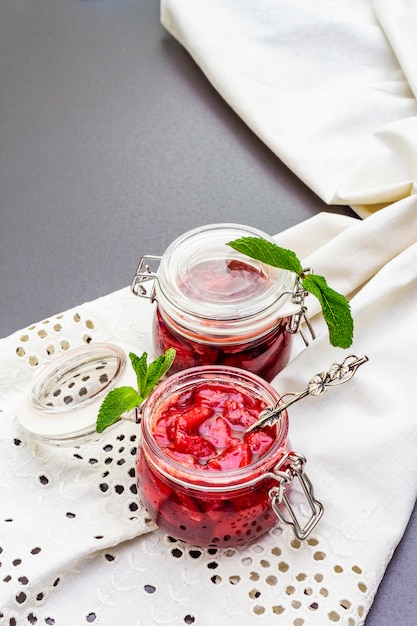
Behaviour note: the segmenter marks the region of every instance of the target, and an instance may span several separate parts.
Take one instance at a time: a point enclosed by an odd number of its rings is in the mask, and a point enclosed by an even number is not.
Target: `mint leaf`
[[[349,303],[345,297],[328,286],[325,277],[313,274],[306,274],[302,280],[302,284],[305,289],[317,297],[321,305],[324,319],[328,327],[330,343],[336,347],[347,348],[352,344],[353,338],[353,320],[351,314]]]
[[[152,362],[149,366],[147,374],[147,383],[143,391],[143,398],[145,399],[151,392],[160,378],[168,371],[172,364],[175,358],[176,353],[173,348],[169,348],[164,355],[159,356],[156,360]]]
[[[128,386],[116,388],[109,392],[102,403],[99,410],[96,422],[96,431],[101,434],[106,428],[114,423],[126,412],[140,406],[144,400],[148,397],[161,378],[170,368],[175,358],[176,353],[174,348],[169,348],[165,353],[153,361],[148,368],[147,361],[147,353],[145,352],[139,357],[133,353],[129,353],[129,357],[136,376],[138,390]]]
[[[141,404],[142,400],[136,390],[127,386],[114,389],[108,393],[100,407],[96,424],[96,431],[101,434],[105,429],[116,422],[122,414],[133,409]]]
[[[291,271],[296,273],[304,289],[317,297],[321,305],[324,318],[329,330],[330,343],[336,347],[347,348],[353,343],[353,320],[351,315],[350,306],[346,298],[328,286],[324,277],[312,274],[305,274],[300,261],[293,251],[281,247],[263,238],[253,237],[242,237],[226,244],[234,249],[250,257],[269,265]]]
[[[140,358],[132,352],[130,352],[129,356],[131,363],[136,375],[139,394],[140,394],[142,397],[146,386],[148,373],[147,358],[147,354],[145,351]]]
[[[271,266],[291,271],[299,275],[302,273],[303,269],[301,264],[295,253],[288,249],[283,248],[274,243],[262,238],[254,237],[243,237],[226,244],[237,251]]]

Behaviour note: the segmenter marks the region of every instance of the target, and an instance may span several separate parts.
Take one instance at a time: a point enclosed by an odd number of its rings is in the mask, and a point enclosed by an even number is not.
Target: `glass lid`
[[[159,270],[158,290],[162,291],[165,298],[185,312],[194,314],[203,318],[228,320],[250,317],[266,310],[271,306],[285,309],[281,315],[293,314],[295,308],[292,304],[292,296],[296,279],[295,275],[288,271],[271,267],[248,257],[232,249],[227,243],[238,238],[252,236],[265,238],[273,242],[273,238],[258,230],[250,227],[233,224],[214,224],[192,230],[178,238],[168,247],[162,258]]]
[[[131,368],[127,368],[127,355],[120,346],[107,343],[96,343],[71,350],[52,361],[38,372],[18,407],[18,418],[22,426],[31,433],[50,443],[61,445],[77,445],[79,440],[85,441],[98,437],[95,426],[99,408],[106,394],[114,387],[122,384],[135,385]]]

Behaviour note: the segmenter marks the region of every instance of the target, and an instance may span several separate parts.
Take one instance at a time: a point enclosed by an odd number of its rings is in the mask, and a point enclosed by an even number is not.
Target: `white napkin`
[[[126,342],[130,349],[140,354],[150,346],[150,317],[147,323],[137,312],[138,307],[123,291],[107,296],[105,307],[100,299],[40,322],[0,340],[0,565],[2,575],[0,579],[0,625],[7,616],[7,624],[35,623],[46,606],[45,623],[54,624],[54,619],[48,612],[50,597],[68,573],[77,571],[77,564],[100,552],[105,563],[114,545],[156,529],[136,495],[135,452],[138,440],[138,427],[134,424],[125,422],[121,429],[106,433],[99,441],[76,447],[61,448],[40,442],[21,427],[17,418],[22,396],[35,373],[43,366],[74,348],[98,341],[117,342]],[[60,624],[72,623],[64,604]],[[91,407],[93,422],[98,409],[93,403]]]
[[[238,550],[208,551],[173,542],[150,524],[135,495],[133,469],[137,433],[132,425],[98,444],[64,451],[34,445],[17,425],[15,406],[37,366],[33,363],[51,360],[52,349],[57,353],[86,341],[127,340],[137,350],[148,341],[153,311],[151,303],[135,298],[127,288],[0,340],[0,547],[1,551],[0,616],[19,624],[30,620],[51,624],[81,624],[95,621],[106,626],[131,622],[135,610],[135,624],[202,624],[224,626],[234,623],[249,626],[259,619],[266,623],[362,626],[390,557],[403,533],[416,498],[417,474],[415,411],[417,392],[415,382],[417,336],[414,331],[417,299],[417,220],[411,219],[417,208],[416,196],[402,200],[362,220],[324,213],[276,236],[278,243],[291,247],[336,289],[350,296],[355,323],[355,340],[349,352],[330,347],[326,328],[311,295],[306,299],[318,337],[306,350],[299,338],[292,362],[272,382],[281,393],[302,390],[310,378],[351,353],[366,354],[369,359],[350,382],[330,389],[320,398],[309,397],[290,407],[290,436],[293,449],[307,456],[307,471],[326,510],[310,539],[301,544],[293,539],[291,530],[280,525],[254,544]],[[303,508],[292,491],[297,512]]]
[[[415,33],[417,26],[417,9],[414,0],[340,0],[336,3],[329,0],[298,0],[227,0],[161,0],[161,17],[163,25],[188,51],[214,86],[234,110],[289,168],[327,203],[350,205],[363,217],[388,204],[415,193],[417,176],[417,81]]]
[[[367,220],[344,224],[339,222],[342,230],[331,239],[309,254],[308,259],[318,273],[323,273],[335,288],[352,297],[351,302],[355,325],[355,338],[350,352],[367,355],[370,361],[359,369],[354,379],[345,385],[330,390],[318,400],[312,397],[291,407],[291,428],[293,445],[304,452],[314,464],[308,469],[326,503],[326,518],[320,529],[321,536],[327,535],[337,554],[350,555],[367,565],[368,574],[373,567],[375,578],[368,591],[375,593],[380,578],[405,528],[416,499],[417,475],[415,412],[417,392],[414,380],[417,363],[417,340],[414,330],[417,306],[417,220],[411,218],[417,209],[417,198],[407,198],[371,216]],[[302,350],[275,380],[273,385],[282,390],[297,390],[308,372],[315,373],[326,371],[331,361],[342,359],[346,351],[336,351],[327,342],[327,329],[317,315],[313,320],[315,327],[321,329],[319,338],[306,350]],[[326,215],[305,222],[303,236],[308,237],[308,226],[314,234],[321,220],[329,222],[339,219]],[[292,236],[290,231],[276,237],[279,243],[288,244]]]

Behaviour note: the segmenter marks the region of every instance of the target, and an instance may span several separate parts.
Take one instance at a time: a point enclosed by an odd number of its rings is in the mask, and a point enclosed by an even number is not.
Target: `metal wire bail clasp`
[[[145,255],[141,258],[131,284],[131,290],[134,295],[149,299],[153,302],[156,298],[155,293],[155,281],[158,277],[157,272],[162,257],[160,256]],[[145,286],[144,283],[150,282],[152,280],[152,285]]]
[[[291,334],[299,333],[303,340],[305,345],[308,346],[310,342],[309,339],[302,329],[302,322],[304,322],[312,340],[316,339],[316,335],[307,314],[307,308],[305,305],[305,298],[308,294],[308,292],[302,285],[300,278],[298,278],[292,293],[292,302],[300,307],[299,312],[292,315],[287,325],[286,330]],[[304,275],[312,272],[312,268],[307,268],[302,270]]]
[[[304,469],[306,461],[305,457],[295,452],[288,452],[280,462],[274,469],[273,474],[279,485],[270,489],[268,494],[271,500],[271,505],[278,518],[284,523],[293,527],[293,531],[296,537],[301,540],[307,538],[322,516],[324,511],[323,505],[315,498],[313,486]],[[300,485],[308,507],[308,512],[306,520],[301,521],[297,515],[287,496],[286,489],[295,479]]]

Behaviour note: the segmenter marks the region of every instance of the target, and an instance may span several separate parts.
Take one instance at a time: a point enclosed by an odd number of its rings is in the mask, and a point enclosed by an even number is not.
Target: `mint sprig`
[[[317,298],[321,304],[323,316],[329,330],[329,338],[332,345],[344,349],[349,348],[353,340],[353,328],[354,326],[349,303],[345,297],[328,286],[327,282],[323,276],[312,274],[308,274],[302,280],[303,287]]]
[[[140,357],[131,352],[129,357],[137,379],[137,390],[129,386],[118,387],[109,392],[101,404],[96,422],[96,431],[100,433],[120,419],[123,414],[140,406],[143,402],[150,394],[164,374],[168,371],[174,361],[176,352],[173,348],[169,348],[164,354],[160,356],[148,365],[147,360],[148,356],[145,351]]]
[[[262,238],[252,237],[243,237],[226,244],[234,249],[250,257],[272,266],[291,271],[298,275],[302,273],[303,269],[301,263],[294,252],[288,249],[279,246]]]
[[[349,303],[345,297],[331,288],[327,283],[324,277],[309,273],[305,273],[300,261],[293,251],[281,247],[263,238],[253,237],[242,237],[226,244],[237,251],[271,266],[291,271],[296,274],[303,288],[319,300],[324,318],[329,330],[329,339],[332,346],[343,348],[347,348],[353,343],[353,321]]]

